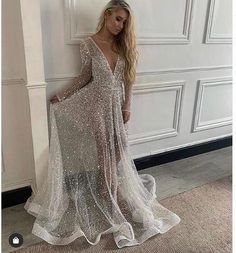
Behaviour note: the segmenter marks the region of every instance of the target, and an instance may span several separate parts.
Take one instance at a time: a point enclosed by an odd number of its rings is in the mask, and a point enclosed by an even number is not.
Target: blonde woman
[[[102,234],[113,233],[114,239],[118,248],[137,245],[142,243],[155,234],[164,233],[180,222],[179,216],[159,204],[156,198],[156,185],[155,180],[151,175],[145,174],[139,175],[130,154],[127,134],[128,128],[126,123],[130,120],[132,93],[132,87],[135,81],[136,64],[138,58],[134,28],[134,16],[129,4],[122,0],[110,0],[101,13],[96,33],[83,39],[80,45],[81,59],[81,70],[73,85],[67,89],[60,92],[51,98],[50,111],[51,132],[50,139],[50,152],[47,175],[43,186],[26,201],[25,209],[36,217],[32,232],[34,234],[51,244],[60,245],[65,245],[82,236],[92,245],[99,243]]]

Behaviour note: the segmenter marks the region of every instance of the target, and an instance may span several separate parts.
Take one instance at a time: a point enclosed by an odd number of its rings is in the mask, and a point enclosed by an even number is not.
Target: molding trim
[[[213,35],[212,30],[214,19],[214,14],[216,2],[216,0],[210,0],[208,10],[206,26],[205,33],[205,39],[204,43],[207,44],[231,44],[232,42],[232,36],[230,37],[228,37],[223,34],[218,34],[217,36]]]
[[[203,71],[208,71],[227,70],[232,70],[232,65],[223,65],[221,66],[204,66],[200,67],[180,68],[173,68],[160,70],[146,71],[141,71],[137,72],[137,76],[144,76],[151,75],[155,76],[167,74],[182,73],[190,72]],[[70,75],[58,76],[46,78],[46,83],[61,82],[68,82],[73,80],[78,74],[72,74]]]
[[[3,86],[8,85],[23,85],[25,84],[25,80],[22,78],[9,78],[7,79],[2,79],[2,84]]]
[[[190,44],[191,27],[193,16],[193,8],[195,0],[186,0],[185,8],[184,19],[182,30],[181,34],[164,35],[154,36],[137,36],[137,44],[143,45],[160,44]],[[65,0],[65,38],[66,44],[77,44],[84,38],[88,36],[92,35],[92,33],[79,33],[76,31],[77,23],[80,21],[75,17],[76,5],[76,0]]]
[[[133,145],[150,141],[154,141],[154,140],[177,136],[179,131],[180,125],[180,121],[182,109],[183,92],[186,81],[179,81],[170,82],[154,83],[149,83],[141,85],[135,85],[133,88],[133,94],[148,93],[155,92],[172,91],[176,91],[176,96],[174,112],[173,123],[172,128],[160,130],[158,131],[147,132],[138,134],[132,134],[128,135],[128,141],[130,145]]]
[[[137,76],[155,75],[171,74],[178,73],[183,73],[201,71],[209,71],[226,70],[232,70],[232,65],[223,65],[221,66],[207,66],[197,67],[179,68],[174,68],[158,70],[150,71],[141,71],[137,72]]]
[[[33,82],[29,84],[26,83],[25,79],[21,78],[11,78],[7,79],[3,79],[2,81],[2,85],[4,86],[13,85],[23,85],[29,89],[46,88],[47,83],[45,82]]]
[[[46,87],[47,83],[45,82],[36,82],[34,83],[26,84],[27,89],[31,90],[29,89],[47,88]]]
[[[225,65],[219,66],[221,65],[217,66],[203,66],[199,67],[179,68],[169,68],[160,70],[140,71],[135,74],[138,76],[144,76],[151,75],[155,76],[168,74],[181,73],[193,72],[200,71],[208,71],[227,70],[231,70],[232,72],[232,65]],[[46,78],[45,82],[39,83],[42,84],[42,83],[46,85],[49,83],[58,82],[67,82],[71,81],[78,76],[78,73],[74,73],[76,74],[62,75],[64,76],[60,75],[54,77],[50,77]],[[10,78],[8,79],[3,79],[2,81],[2,85],[25,85],[26,81],[22,78]]]
[[[195,106],[194,110],[192,127],[191,131],[192,133],[202,131],[204,130],[216,128],[232,124],[232,117],[227,117],[219,119],[214,120],[210,120],[206,122],[200,122],[200,118],[202,109],[202,104],[204,93],[205,88],[210,86],[214,86],[223,85],[227,84],[232,86],[232,78],[230,77],[224,77],[220,78],[216,78],[202,79],[198,80],[198,90],[196,94]]]

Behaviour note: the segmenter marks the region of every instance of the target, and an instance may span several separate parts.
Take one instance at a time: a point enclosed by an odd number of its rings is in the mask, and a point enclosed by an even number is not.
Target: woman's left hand
[[[122,110],[122,112],[124,124],[130,119],[130,111],[126,110]]]

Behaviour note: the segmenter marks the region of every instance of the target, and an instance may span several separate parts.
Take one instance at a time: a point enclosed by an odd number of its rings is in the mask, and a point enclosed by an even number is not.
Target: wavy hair
[[[101,14],[97,25],[96,30],[98,32],[102,29],[105,24],[105,12],[108,10],[112,12],[117,10],[117,8],[123,8],[128,12],[128,16],[125,24],[122,30],[119,34],[115,36],[115,42],[117,47],[118,53],[125,61],[124,74],[124,78],[127,84],[128,85],[134,83],[136,76],[136,67],[138,59],[138,52],[136,48],[136,39],[134,21],[134,16],[132,11],[128,3],[123,0],[110,0],[105,6]]]

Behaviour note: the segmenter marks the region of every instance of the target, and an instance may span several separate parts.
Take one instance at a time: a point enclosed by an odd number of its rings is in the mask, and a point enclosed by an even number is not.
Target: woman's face
[[[114,35],[115,35],[119,34],[124,27],[127,19],[128,17],[128,13],[125,9],[121,8],[118,8],[118,9],[112,12],[107,12],[106,15],[106,26],[110,33],[111,33]]]

